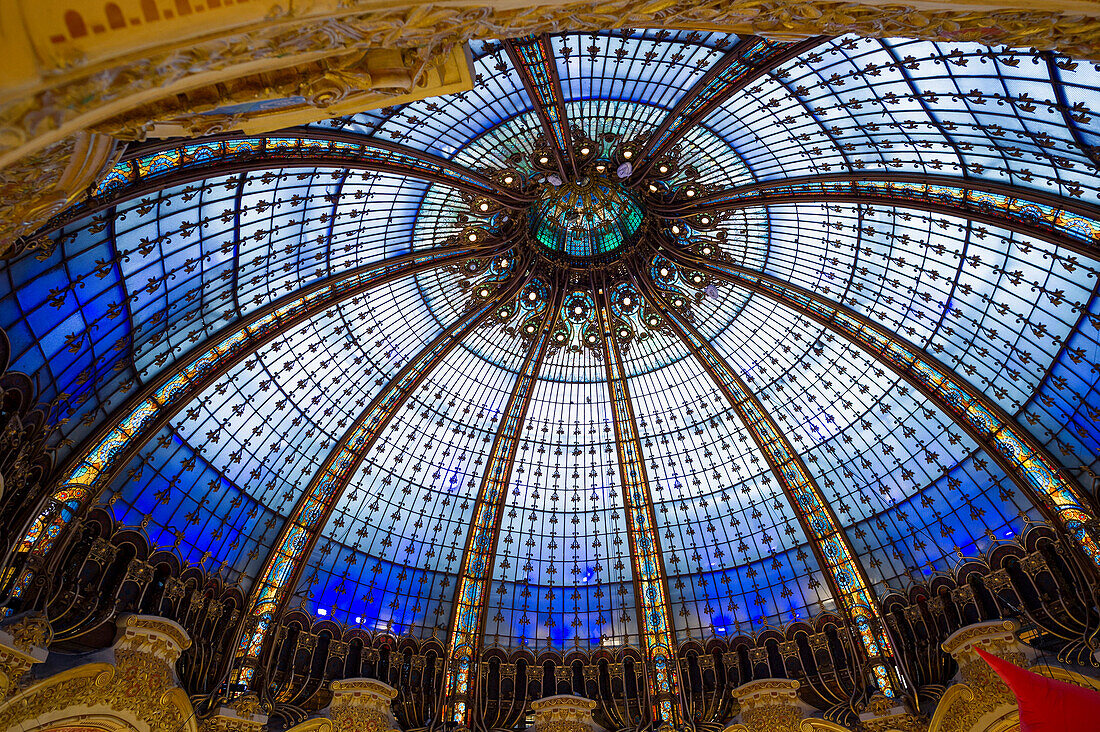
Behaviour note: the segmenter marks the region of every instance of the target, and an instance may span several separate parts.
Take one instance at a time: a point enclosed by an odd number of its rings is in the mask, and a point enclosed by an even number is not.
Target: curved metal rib
[[[572,139],[565,107],[563,94],[549,37],[543,34],[536,37],[504,41],[504,47],[523,84],[525,90],[541,123],[546,139],[554,154],[558,168],[564,178],[576,171]]]
[[[231,691],[242,691],[251,679],[274,621],[282,611],[332,511],[357,470],[393,416],[415,390],[461,341],[484,322],[501,303],[513,297],[529,279],[525,274],[512,275],[510,284],[497,287],[468,310],[460,320],[448,327],[407,363],[368,404],[333,448],[299,499],[266,560],[250,593],[242,635],[236,651],[231,679]],[[521,272],[528,266],[525,262],[513,262],[514,272]]]
[[[448,641],[442,701],[444,719],[466,727],[469,723],[471,675],[476,663],[487,611],[486,598],[492,575],[492,561],[496,553],[507,487],[511,476],[521,428],[560,313],[564,289],[560,283],[554,283],[552,299],[542,317],[537,334],[533,338],[505,409],[484,471],[473,511],[473,520],[467,538],[453,604],[450,636]]]
[[[121,405],[103,425],[89,437],[58,474],[56,487],[19,543],[18,553],[40,562],[72,517],[95,499],[125,465],[154,435],[194,398],[238,364],[285,331],[346,300],[397,279],[478,256],[490,256],[501,247],[454,247],[392,258],[319,281],[264,306],[205,340],[179,359],[177,369],[167,369]],[[30,579],[30,569],[24,571],[16,587],[16,596]]]
[[[840,304],[777,278],[730,263],[667,247],[663,252],[672,260],[768,297],[821,324],[858,346],[914,386],[982,446],[1052,525],[1060,526],[1070,535],[1095,567],[1100,568],[1100,525],[1092,512],[1085,489],[1045,451],[1027,430],[948,367],[912,343]]]
[[[635,590],[636,610],[648,668],[649,695],[655,712],[654,726],[679,725],[680,717],[676,656],[673,650],[671,614],[663,556],[656,528],[655,514],[641,444],[620,351],[612,330],[608,287],[599,288],[593,282],[592,291],[596,298],[596,308],[603,345],[604,361],[616,441]]]
[[[1087,123],[1089,114],[1083,102],[1077,107],[1070,107],[1060,72],[1060,66],[1054,51],[1044,51],[1041,55],[1045,58],[1049,79],[1054,92],[1065,127],[1070,133],[1075,144],[1090,161],[1095,169],[1100,169],[1100,149],[1088,143],[1083,136],[1077,120],[1075,114],[1082,116]]]
[[[727,210],[808,201],[821,202],[881,203],[965,218],[997,226],[1059,246],[1094,259],[1100,259],[1100,207],[1042,192],[999,183],[939,175],[870,173],[862,176],[845,173],[791,178],[749,185],[711,194],[696,201],[680,199],[673,202],[652,204],[652,209],[664,215],[684,217],[707,211]]]
[[[639,181],[656,161],[689,131],[734,94],[782,64],[816,47],[829,38],[817,37],[794,43],[766,40],[752,35],[742,39],[699,79],[671,110],[648,140],[638,156],[638,162],[633,179]]]
[[[896,697],[902,669],[887,635],[879,605],[864,568],[834,513],[803,461],[763,405],[703,336],[668,302],[650,277],[641,275],[634,278],[640,290],[656,307],[674,334],[686,345],[723,394],[759,447],[799,522],[825,577],[835,601],[843,608],[857,630],[860,643],[870,663],[876,686],[887,697]]]
[[[251,136],[228,135],[212,136],[183,143],[177,140],[132,149],[90,190],[86,199],[50,220],[35,236],[46,235],[73,221],[102,211],[122,201],[211,177],[286,167],[331,167],[396,174],[449,186],[512,208],[523,206],[530,198],[483,175],[444,158],[403,145],[345,132],[295,128],[271,134]]]

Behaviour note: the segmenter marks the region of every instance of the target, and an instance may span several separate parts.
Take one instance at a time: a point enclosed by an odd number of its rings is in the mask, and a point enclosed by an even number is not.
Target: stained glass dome
[[[240,588],[254,622],[239,649],[239,684],[248,684],[278,619],[292,611],[339,626],[442,643],[455,664],[446,679],[453,699],[485,650],[594,653],[634,648],[675,684],[672,649],[833,618],[851,628],[876,690],[892,696],[907,687],[879,600],[928,583],[1044,524],[1066,535],[1086,562],[1100,557],[1089,488],[1100,467],[1100,220],[1096,66],[1041,53],[968,44],[851,37],[788,42],[691,31],[630,30],[472,43],[473,89],[273,133],[136,143],[83,203],[48,228],[49,253],[5,263],[0,306],[15,368],[32,375],[62,416],[57,500],[100,508],[129,531]],[[42,515],[21,550],[46,551],[68,515]]]
[[[528,214],[532,237],[546,249],[573,257],[593,257],[612,253],[633,240],[642,223],[643,211],[633,194],[620,183],[609,181],[602,176],[594,176],[548,186]]]

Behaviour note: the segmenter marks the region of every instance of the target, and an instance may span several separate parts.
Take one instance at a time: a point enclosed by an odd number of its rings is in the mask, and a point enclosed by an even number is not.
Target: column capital
[[[201,732],[262,732],[265,728],[268,720],[267,716],[263,714],[259,700],[254,693],[249,692],[234,699],[229,705],[218,708],[214,715],[203,721]]]
[[[391,704],[398,694],[397,690],[381,681],[367,678],[351,678],[333,682],[331,686],[333,695],[329,710],[329,716],[336,732],[382,732],[399,729],[392,713]]]
[[[801,684],[794,679],[768,678],[751,681],[732,690],[741,707],[740,715],[742,724],[750,732],[798,732],[801,728],[801,723],[805,716],[806,706],[799,698],[797,692]]]
[[[603,728],[597,725],[593,718],[593,711],[597,705],[596,701],[572,695],[553,695],[532,702],[531,707],[535,713],[534,732],[604,732]]]
[[[49,625],[42,616],[28,615],[0,630],[0,702],[19,690],[21,683],[34,665],[45,661],[48,654],[45,648],[49,634]]]
[[[1015,637],[1020,625],[1015,620],[1003,619],[976,623],[956,631],[941,644],[941,648],[952,656],[958,664],[959,670],[955,678],[958,683],[951,685],[940,700],[931,722],[931,728],[949,732],[965,732],[972,729],[992,729],[994,724],[1008,724],[1017,719],[1017,705],[1015,697],[990,666],[976,653],[977,648],[1021,666],[1029,665],[1030,657],[1034,654]]]
[[[1029,654],[1016,635],[1020,623],[1011,619],[1000,619],[972,624],[955,632],[942,642],[941,648],[958,662],[960,679],[968,683],[976,683],[987,684],[991,682],[1000,683],[995,674],[985,661],[976,653],[977,648],[1021,666],[1029,665]]]

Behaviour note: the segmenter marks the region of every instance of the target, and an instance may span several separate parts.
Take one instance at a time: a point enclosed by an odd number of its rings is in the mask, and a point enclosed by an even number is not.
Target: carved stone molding
[[[369,49],[261,73],[248,74],[217,84],[205,86],[139,106],[94,127],[97,131],[123,139],[138,140],[148,137],[196,137],[232,131],[254,134],[314,122],[321,118],[353,114],[378,107],[406,103],[422,98],[466,90],[472,87],[472,71],[469,58],[463,47],[455,47],[445,54],[424,56],[418,49]]]
[[[351,678],[331,683],[333,695],[329,713],[335,732],[380,732],[399,729],[391,709],[392,700],[397,696],[397,691],[383,682],[365,678]]]
[[[570,695],[554,695],[532,702],[531,707],[535,713],[534,732],[604,732],[603,728],[596,724],[593,718],[593,711],[597,705],[594,700]]]

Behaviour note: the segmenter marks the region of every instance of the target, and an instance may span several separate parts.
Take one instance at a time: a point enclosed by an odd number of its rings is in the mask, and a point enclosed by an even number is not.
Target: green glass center
[[[595,177],[573,182],[565,182],[556,187],[547,186],[542,196],[531,208],[528,218],[532,236],[546,249],[575,257],[596,257],[612,252],[632,240],[643,222],[643,213],[638,201],[628,189],[619,183]]]

